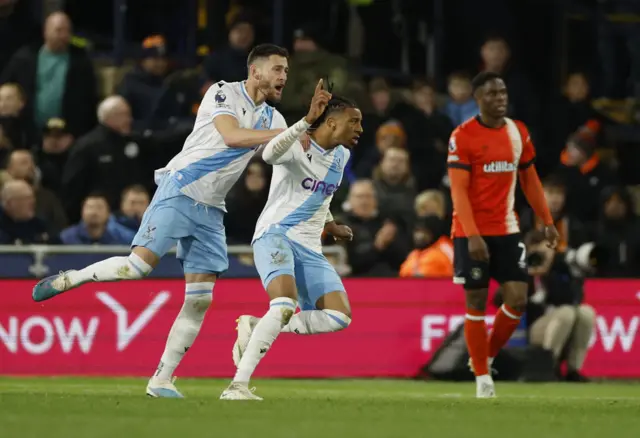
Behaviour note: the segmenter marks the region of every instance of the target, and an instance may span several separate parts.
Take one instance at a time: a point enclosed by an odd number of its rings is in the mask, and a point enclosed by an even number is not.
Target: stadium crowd
[[[616,159],[605,146],[604,129],[615,122],[593,109],[588,76],[580,71],[569,74],[553,105],[540,109],[530,79],[511,62],[509,41],[499,36],[488,37],[481,46],[478,71],[450,73],[446,89],[439,89],[428,78],[416,78],[409,87],[395,87],[383,77],[363,77],[351,68],[346,58],[323,49],[314,26],[302,25],[294,34],[289,77],[279,109],[292,124],[305,113],[318,78],[327,77],[334,85],[334,93],[353,97],[364,111],[364,133],[347,166],[346,176],[331,209],[336,219],[354,228],[354,240],[346,244],[351,276],[448,277],[452,275],[451,208],[446,165],[447,145],[454,127],[479,112],[471,92],[471,77],[481,70],[502,73],[510,92],[510,116],[528,123],[537,151],[537,167],[562,238],[560,252],[592,241],[606,254],[590,276],[640,276],[640,226],[633,188],[625,187],[615,171]],[[0,183],[1,187],[0,244],[76,244],[129,245],[154,192],[153,173],[179,151],[192,126],[202,94],[214,81],[240,81],[247,75],[246,56],[256,42],[253,22],[240,13],[229,22],[228,45],[212,52],[197,69],[175,69],[163,36],[151,35],[140,44],[139,59],[125,68],[97,67],[85,49],[72,44],[73,25],[65,13],[54,13],[47,18],[42,32],[44,41],[31,42],[3,60],[0,70]],[[257,156],[227,199],[226,231],[229,244],[249,244],[269,190],[270,168]],[[524,232],[539,228],[520,194],[517,201]]]

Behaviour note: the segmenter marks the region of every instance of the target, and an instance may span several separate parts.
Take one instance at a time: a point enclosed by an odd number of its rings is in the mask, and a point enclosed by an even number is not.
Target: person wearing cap
[[[40,147],[36,149],[37,162],[41,172],[41,182],[42,186],[54,191],[58,196],[62,196],[61,189],[61,184],[64,167],[69,155],[69,150],[73,143],[73,138],[67,129],[67,125],[65,120],[60,118],[52,118],[46,124],[42,132],[42,142]]]
[[[248,72],[246,59],[254,43],[255,33],[254,26],[249,17],[244,15],[240,15],[233,20],[229,28],[228,43],[226,46],[216,50],[207,57],[203,62],[203,67],[209,80],[213,82],[223,80],[229,82],[241,81],[246,79]]]
[[[72,24],[68,16],[62,12],[54,12],[46,18],[44,29],[44,44],[40,46],[28,46],[18,51],[11,59],[0,77],[0,83],[17,83],[24,90],[26,103],[25,111],[33,122],[38,131],[42,130],[50,118],[58,117],[66,119],[69,133],[76,138],[91,130],[96,124],[95,109],[98,99],[97,93],[98,87],[92,63],[85,50],[71,45]]]
[[[117,94],[125,98],[131,107],[134,122],[148,122],[153,117],[156,106],[165,89],[165,79],[169,68],[168,64],[166,42],[162,36],[154,35],[145,39],[142,44],[140,63],[131,71],[125,75],[117,90]]]
[[[566,149],[561,153],[561,163],[558,173],[562,178],[567,189],[566,212],[584,223],[592,223],[597,219],[599,206],[598,202],[600,193],[604,187],[615,184],[617,180],[615,173],[605,164],[601,162],[596,150],[596,133],[592,127],[585,126],[569,138]]]
[[[288,92],[284,94],[281,103],[283,110],[291,112],[305,112],[309,102],[312,97],[313,86],[317,81],[319,77],[326,77],[333,85],[332,92],[341,95],[348,95],[347,88],[349,78],[347,61],[343,57],[333,54],[322,48],[321,42],[322,36],[322,30],[315,25],[306,24],[295,30],[294,37],[293,54],[290,59],[290,70],[287,83]]]

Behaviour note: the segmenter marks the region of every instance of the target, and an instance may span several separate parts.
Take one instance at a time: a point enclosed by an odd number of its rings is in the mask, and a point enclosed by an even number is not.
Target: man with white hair
[[[0,194],[2,208],[0,210],[0,244],[30,244],[59,243],[58,237],[50,232],[50,228],[47,223],[35,216],[35,196],[32,187],[26,182],[22,180],[10,180],[5,183]]]
[[[85,50],[71,45],[72,24],[68,16],[62,12],[54,12],[47,17],[43,31],[44,43],[41,47],[27,46],[17,51],[6,66],[0,78],[0,83],[17,83],[24,90],[26,101],[25,114],[29,114],[39,133],[51,118],[62,118],[66,120],[69,133],[76,138],[88,132],[95,124],[95,115],[94,111],[97,101],[97,83],[92,63]]]
[[[152,168],[146,165],[142,157],[142,147],[131,136],[132,117],[130,108],[125,99],[120,96],[110,96],[100,103],[97,110],[98,126],[78,141],[72,148],[63,172],[62,183],[62,190],[66,210],[72,224],[80,219],[80,206],[89,193],[99,191],[108,196],[112,210],[117,210],[121,193],[127,187],[133,184],[151,184]]]

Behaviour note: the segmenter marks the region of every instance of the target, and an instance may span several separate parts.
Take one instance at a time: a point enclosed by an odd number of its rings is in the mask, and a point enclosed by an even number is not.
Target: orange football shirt
[[[473,218],[480,235],[487,236],[496,236],[513,234],[519,232],[518,218],[514,210],[515,192],[519,170],[523,170],[533,164],[535,157],[535,150],[526,126],[521,121],[514,121],[517,133],[507,124],[499,128],[485,126],[477,117],[468,120],[456,128],[450,138],[447,163],[449,168],[462,169],[470,172],[470,183],[467,191],[473,214]],[[466,237],[465,232],[457,216],[454,207],[452,230],[452,237]]]

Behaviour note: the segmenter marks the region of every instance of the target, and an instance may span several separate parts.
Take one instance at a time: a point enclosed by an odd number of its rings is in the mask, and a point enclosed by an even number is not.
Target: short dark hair
[[[328,117],[332,113],[336,112],[341,111],[347,108],[357,108],[357,104],[353,101],[347,98],[334,95],[329,101],[327,106],[322,114],[311,126],[308,130],[312,131],[318,128]]]
[[[498,73],[486,71],[478,74],[473,78],[472,83],[472,89],[474,94],[481,87],[491,80],[502,79],[502,77]]]
[[[268,58],[273,55],[289,58],[289,54],[286,48],[281,47],[274,44],[260,44],[252,49],[248,56],[247,61],[247,65],[249,66],[255,63],[259,59],[264,59]]]
[[[122,191],[121,196],[123,198],[130,193],[143,193],[148,195],[149,197],[149,193],[147,189],[141,184],[135,184],[128,186]]]
[[[110,210],[110,206],[109,197],[105,192],[96,190],[89,193],[84,199],[82,205],[84,206],[85,203],[90,199],[100,199],[104,200]]]
[[[471,76],[468,72],[460,70],[461,71],[455,71],[448,75],[448,81],[456,80],[460,80],[471,81]]]

